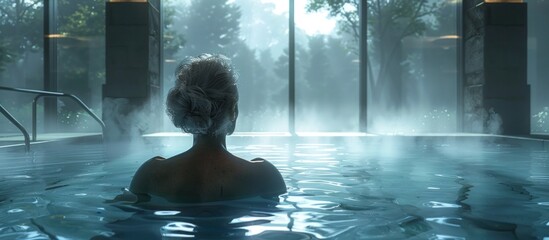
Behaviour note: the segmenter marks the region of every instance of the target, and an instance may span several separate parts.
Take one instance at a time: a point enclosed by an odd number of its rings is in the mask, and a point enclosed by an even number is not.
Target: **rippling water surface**
[[[37,149],[31,154],[8,152],[0,153],[0,239],[100,239],[110,237],[124,239],[142,239],[191,237],[209,239],[240,239],[248,237],[257,239],[549,239],[549,153],[543,150],[496,143],[407,144],[391,141],[353,138],[314,140],[288,142],[250,139],[229,140],[229,150],[236,155],[248,159],[262,157],[272,162],[281,172],[288,187],[288,193],[280,196],[279,201],[254,199],[198,205],[154,206],[146,205],[140,206],[106,203],[127,187],[136,169],[146,160],[156,155],[171,156],[189,147],[190,143],[186,140],[178,144],[147,145],[136,148],[98,145],[67,145]]]

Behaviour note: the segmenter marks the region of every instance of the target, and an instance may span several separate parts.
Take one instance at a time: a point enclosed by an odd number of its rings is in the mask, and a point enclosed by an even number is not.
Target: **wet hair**
[[[180,64],[176,70],[176,82],[174,87],[169,91],[166,102],[167,108],[167,113],[176,127],[180,128],[185,132],[193,134],[222,135],[231,134],[234,130],[237,113],[238,91],[236,85],[236,74],[229,59],[222,55],[203,54],[196,57],[191,57],[187,58]]]

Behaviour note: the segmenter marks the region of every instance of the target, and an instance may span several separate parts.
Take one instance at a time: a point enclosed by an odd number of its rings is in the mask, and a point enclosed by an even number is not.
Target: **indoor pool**
[[[496,140],[488,141],[471,139],[463,140],[423,141],[394,137],[291,138],[243,137],[228,138],[228,148],[234,154],[247,159],[262,157],[269,160],[281,171],[288,188],[288,193],[280,196],[278,201],[251,199],[195,205],[133,205],[108,202],[127,187],[135,171],[142,162],[156,155],[171,156],[190,146],[190,137],[163,139],[133,146],[120,146],[95,144],[53,144],[33,147],[33,152],[26,154],[16,151],[3,150],[0,154],[0,239],[153,239],[157,238],[252,239],[541,239],[549,239],[549,154],[545,146],[525,146],[513,141]]]

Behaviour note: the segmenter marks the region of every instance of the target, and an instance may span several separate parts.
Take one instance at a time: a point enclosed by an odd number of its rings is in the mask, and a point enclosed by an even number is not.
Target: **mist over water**
[[[407,35],[403,38],[395,38],[388,35],[380,35],[374,25],[369,28],[369,65],[358,63],[358,45],[356,36],[346,27],[349,23],[338,16],[329,16],[325,9],[314,11],[297,10],[296,22],[302,22],[296,29],[296,131],[358,131],[358,67],[368,68],[369,88],[368,96],[369,132],[385,133],[456,132],[456,126],[456,40],[438,40],[442,35],[456,35],[455,4],[441,4],[434,13],[419,21],[426,23],[426,30],[417,30],[415,35]],[[287,126],[282,125],[287,122],[288,100],[288,37],[287,8],[267,1],[262,2],[242,0],[232,1],[219,1],[215,11],[216,16],[228,16],[230,20],[223,23],[210,24],[210,28],[199,27],[205,16],[199,16],[195,13],[208,11],[213,5],[206,6],[199,1],[190,0],[169,6],[179,10],[173,17],[174,26],[185,27],[168,27],[168,31],[173,31],[184,36],[185,44],[175,52],[168,53],[176,59],[205,52],[222,53],[231,58],[239,74],[240,116],[236,131],[287,131]],[[320,13],[337,24],[331,33],[311,33],[307,31],[306,19]],[[348,5],[344,11],[358,11],[353,6]],[[401,26],[395,25],[393,31],[397,34]],[[172,72],[166,71],[166,76],[172,79]],[[389,43],[379,44],[380,39]],[[166,85],[171,85],[172,80],[168,80]]]
[[[15,166],[11,161],[0,162],[1,167],[10,171],[0,172],[0,208],[5,214],[0,215],[0,236],[46,236],[44,232],[63,238],[87,238],[100,235],[140,236],[144,234],[186,237],[213,236],[224,238],[239,236],[274,238],[294,237],[359,239],[366,235],[386,239],[428,238],[434,236],[451,236],[455,238],[530,238],[543,235],[546,226],[544,209],[547,205],[547,151],[519,147],[508,142],[491,143],[484,141],[476,147],[474,142],[446,138],[438,142],[420,142],[417,138],[387,137],[303,138],[297,141],[278,138],[229,138],[228,150],[246,159],[261,157],[268,159],[279,169],[290,190],[273,203],[254,199],[198,205],[178,204],[164,205],[160,208],[152,203],[138,206],[120,203],[106,203],[128,186],[132,175],[142,162],[156,155],[169,156],[179,153],[179,149],[190,143],[190,138],[181,138],[170,146],[155,147],[150,145],[129,151],[124,155],[113,156],[100,145],[61,145],[24,157],[17,153],[2,154],[3,159],[18,160]]]

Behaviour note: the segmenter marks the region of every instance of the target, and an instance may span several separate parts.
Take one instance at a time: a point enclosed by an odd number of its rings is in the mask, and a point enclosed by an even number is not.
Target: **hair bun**
[[[194,134],[206,134],[212,125],[211,113],[212,111],[212,103],[208,98],[203,90],[198,86],[182,86],[176,91],[171,91],[168,96],[167,100],[169,105],[171,105],[169,113],[172,117],[173,122],[175,126],[182,129],[186,132]]]
[[[212,125],[211,113],[212,111],[212,102],[207,96],[205,92],[198,86],[188,86],[183,89],[185,92],[188,99],[189,106],[187,114],[182,121],[187,121],[184,125],[188,128],[188,132],[195,133],[205,134]]]

